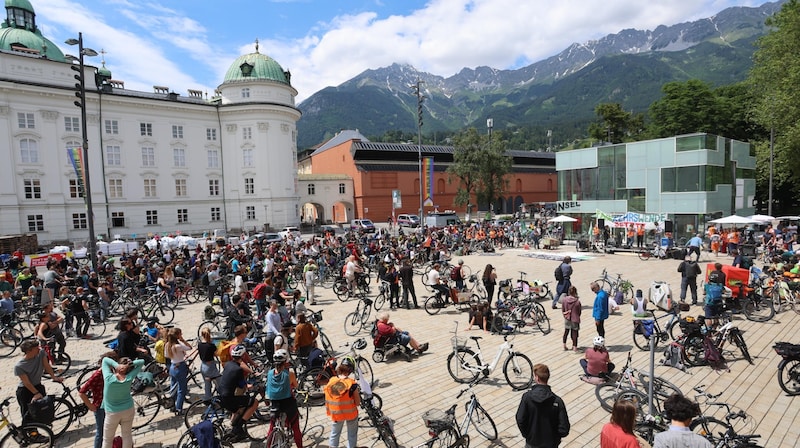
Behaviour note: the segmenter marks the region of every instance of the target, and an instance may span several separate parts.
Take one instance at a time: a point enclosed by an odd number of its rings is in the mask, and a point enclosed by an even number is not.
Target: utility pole
[[[424,221],[424,217],[423,213],[424,209],[423,188],[424,188],[423,177],[422,152],[421,130],[423,125],[422,105],[425,98],[421,91],[421,85],[425,83],[418,79],[416,83],[410,86],[417,98],[418,125],[417,129],[418,133],[418,157],[419,179],[419,210],[420,226]]]

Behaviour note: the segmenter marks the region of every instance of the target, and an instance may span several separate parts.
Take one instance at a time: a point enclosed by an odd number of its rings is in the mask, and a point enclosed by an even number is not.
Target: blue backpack
[[[705,291],[706,295],[705,300],[705,304],[710,306],[719,305],[722,301],[722,293],[725,287],[721,284],[715,283],[707,283],[705,286]]]

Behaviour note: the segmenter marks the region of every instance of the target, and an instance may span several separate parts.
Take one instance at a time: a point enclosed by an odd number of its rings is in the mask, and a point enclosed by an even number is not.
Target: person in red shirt
[[[606,376],[613,371],[615,365],[610,362],[609,354],[604,345],[604,338],[601,336],[596,336],[593,341],[593,347],[585,351],[585,358],[580,360],[580,364],[586,375],[593,376]]]
[[[600,436],[600,448],[640,448],[641,446],[633,432],[634,426],[636,419],[636,406],[630,400],[623,399],[615,401],[610,421],[603,426]]]
[[[389,322],[389,313],[385,312],[380,315],[377,325],[378,334],[382,337],[391,337],[396,338],[397,342],[402,345],[405,346],[410,344],[416,355],[420,354],[428,349],[429,343],[419,344],[415,338],[411,337],[409,333],[398,328],[393,323]]]
[[[109,351],[101,356],[97,368],[79,388],[79,396],[90,412],[94,413],[96,425],[95,430],[94,448],[101,448],[103,444],[103,433],[105,414],[104,408],[102,406],[103,399],[104,381],[102,369],[98,366],[104,357],[112,358],[115,362],[119,362],[119,355],[114,351]]]

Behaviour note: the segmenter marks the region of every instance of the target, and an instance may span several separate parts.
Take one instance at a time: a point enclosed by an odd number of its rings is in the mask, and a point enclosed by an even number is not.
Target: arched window
[[[437,182],[437,194],[444,194],[445,192],[445,180],[443,179],[439,179]]]
[[[548,179],[547,184],[547,191],[549,192],[553,191],[553,181],[552,179]]]

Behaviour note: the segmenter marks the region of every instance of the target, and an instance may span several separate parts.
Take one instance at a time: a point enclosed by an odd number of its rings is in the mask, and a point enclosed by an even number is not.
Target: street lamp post
[[[417,131],[418,129],[418,158],[419,180],[419,216],[421,225],[424,221],[424,217],[423,213],[424,209],[423,190],[424,184],[423,180],[422,145],[421,130],[423,125],[422,108],[422,104],[425,98],[421,91],[421,85],[424,81],[418,80],[415,84],[411,86],[417,98],[418,124]]]
[[[75,94],[80,100],[73,103],[80,108],[81,114],[82,150],[83,161],[82,172],[84,179],[84,195],[87,211],[87,217],[89,236],[89,245],[88,250],[93,271],[97,269],[96,237],[94,227],[94,217],[93,213],[88,151],[88,135],[87,126],[85,73],[84,56],[97,56],[98,54],[95,50],[88,48],[84,48],[83,44],[82,33],[79,33],[78,39],[70,38],[64,42],[69,45],[78,45],[79,53],[79,57],[69,57],[74,61],[76,58],[79,66],[71,65],[71,69],[79,73],[73,77],[80,82],[75,84],[76,90]]]

